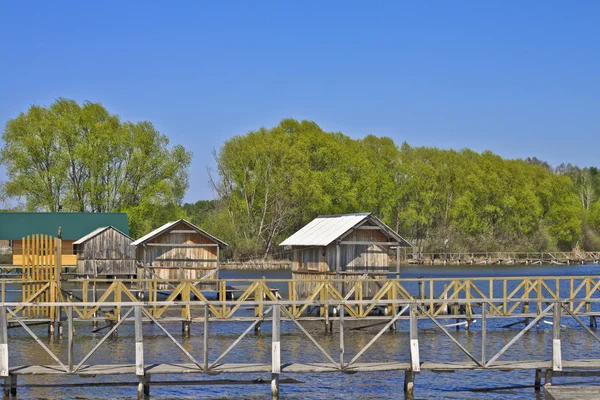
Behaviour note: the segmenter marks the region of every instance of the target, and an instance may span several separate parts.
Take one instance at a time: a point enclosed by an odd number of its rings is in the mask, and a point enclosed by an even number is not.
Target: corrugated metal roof
[[[129,234],[127,214],[123,213],[80,213],[60,212],[56,213],[44,212],[0,212],[0,240],[19,240],[24,237],[33,234],[44,234],[57,236],[59,227],[61,228],[62,236],[63,240],[78,240],[92,231],[100,227],[112,226],[125,234]]]
[[[357,213],[355,214],[327,215],[319,216],[281,243],[280,246],[327,246],[339,238],[352,229],[361,225],[368,220],[372,223],[380,227],[383,234],[397,242],[402,246],[412,246],[403,238],[375,216],[369,213]]]
[[[114,227],[110,226],[106,226],[104,227],[100,227],[81,238],[73,243],[74,245],[78,245],[83,243],[87,241],[108,229],[111,228],[124,235],[131,239],[128,235],[122,232],[118,229]]]
[[[210,238],[221,245],[223,247],[228,247],[227,243],[204,231],[193,224],[189,222],[184,219],[169,222],[147,234],[142,237],[131,243],[132,246],[136,246],[142,244],[159,235],[169,230],[175,225],[181,222],[185,223],[187,225],[191,228],[197,231],[197,232]]]
[[[281,243],[280,246],[327,246],[350,229],[363,221],[371,214],[367,213],[358,213],[356,214],[350,214],[323,216],[319,216]]]

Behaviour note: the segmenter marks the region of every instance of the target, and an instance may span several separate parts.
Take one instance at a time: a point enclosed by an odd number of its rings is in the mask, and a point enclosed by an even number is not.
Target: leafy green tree
[[[135,235],[141,234],[159,222],[148,219],[148,206],[167,207],[179,207],[188,184],[187,171],[192,155],[179,145],[170,147],[168,138],[156,130],[150,122],[124,122],[97,103],[86,102],[81,105],[72,100],[59,99],[48,107],[33,106],[27,111],[8,121],[2,135],[4,145],[0,151],[0,162],[6,166],[8,179],[5,184],[7,197],[24,199],[28,210],[58,211],[61,206],[64,211],[96,212],[125,211],[129,213],[132,227],[131,232]]]

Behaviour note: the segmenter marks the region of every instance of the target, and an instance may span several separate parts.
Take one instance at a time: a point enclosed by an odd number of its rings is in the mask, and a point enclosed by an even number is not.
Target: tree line
[[[216,155],[217,170],[212,183],[219,197],[206,225],[231,242],[235,256],[248,257],[270,254],[280,241],[318,215],[359,212],[372,212],[410,241],[419,250],[425,252],[495,251],[539,251],[570,250],[576,246],[591,250],[600,248],[600,176],[597,169],[563,165],[555,168],[535,158],[524,160],[503,159],[489,151],[478,153],[468,149],[444,150],[433,147],[413,147],[406,143],[398,145],[391,138],[369,135],[361,139],[353,139],[338,132],[324,132],[315,122],[286,119],[274,128],[264,128],[228,139]]]
[[[372,212],[410,241],[420,251],[538,251],[569,250],[577,246],[586,250],[600,250],[600,174],[597,168],[581,168],[569,164],[556,167],[537,159],[504,159],[488,151],[480,153],[465,149],[456,151],[394,143],[393,139],[369,135],[357,140],[338,132],[324,132],[315,122],[286,119],[273,128],[264,128],[227,139],[215,154],[216,170],[212,171],[210,181],[218,198],[183,204],[182,200],[188,185],[188,170],[192,155],[182,145],[170,146],[168,138],[147,121],[135,123],[124,121],[97,103],[59,99],[48,107],[33,106],[27,111],[8,121],[2,134],[0,161],[6,168],[8,178],[0,190],[0,200],[20,201],[20,208],[32,211],[75,211],[100,212],[123,211],[128,213],[132,235],[138,237],[168,221],[178,218],[186,218],[229,243],[231,256],[242,259],[268,256],[278,252],[278,243],[318,215],[360,212]]]

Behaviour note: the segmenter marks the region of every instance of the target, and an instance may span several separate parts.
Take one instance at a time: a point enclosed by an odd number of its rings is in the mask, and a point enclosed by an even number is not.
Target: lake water
[[[544,399],[543,392],[533,390],[534,370],[509,372],[471,371],[451,373],[422,372],[415,377],[415,399]],[[302,383],[280,385],[283,399],[382,399],[403,397],[403,372],[378,372],[349,375],[338,373],[304,374],[282,374],[281,378],[294,378]],[[466,277],[600,275],[600,266],[408,266],[401,269],[402,278],[453,278]],[[24,387],[20,385],[38,385],[59,383],[118,382],[135,382],[135,376],[85,378],[73,377],[57,379],[44,377],[19,378],[19,398],[60,399],[66,398],[91,399],[136,398],[135,385],[120,387]],[[164,399],[230,398],[239,399],[255,399],[270,398],[270,387],[265,384],[249,385],[201,386],[151,386],[151,398]],[[421,361],[459,361],[468,359],[450,339],[426,321],[420,321],[419,326],[426,329],[419,332]],[[551,359],[552,325],[542,323],[522,337],[500,360],[512,360],[527,357],[543,360]],[[409,361],[408,322],[401,321],[396,333],[386,332],[363,357],[360,361]],[[282,362],[324,362],[322,355],[293,323],[282,321]],[[600,344],[569,318],[563,318],[563,359],[600,358]],[[135,359],[133,325],[124,325],[119,330],[118,337],[108,339],[88,363],[133,363]],[[23,329],[9,329],[10,365],[51,364],[55,363]],[[265,323],[261,334],[249,334],[223,362],[270,362],[271,340],[269,323]],[[155,325],[144,324],[145,359],[147,363],[189,362]],[[227,347],[247,328],[248,323],[220,322],[210,324],[211,361]],[[348,324],[345,340],[347,361],[379,331],[381,326],[357,329],[369,324],[363,321]],[[507,320],[488,319],[487,358],[499,350],[522,329],[523,325],[507,329],[501,327]],[[202,324],[193,325],[191,338],[183,338],[179,323],[165,326],[185,348],[201,360],[202,346]],[[77,326],[75,358],[76,362],[95,345],[105,332],[91,333],[91,325],[88,321]],[[333,334],[325,334],[322,323],[302,322],[304,326],[315,336],[334,359],[338,358],[339,335],[335,326]],[[217,377],[198,375],[153,376],[154,381],[233,379],[262,379],[268,382],[271,374],[236,375],[223,374]],[[481,333],[477,321],[469,330],[451,331],[455,338],[477,357],[480,353]],[[66,360],[66,338],[49,341],[45,325],[33,329],[50,348]],[[221,271],[221,278],[260,278],[264,274],[258,271]],[[553,383],[600,383],[597,378],[555,378]],[[290,271],[267,271],[264,278],[291,278]],[[418,287],[412,285],[410,292],[418,293]]]

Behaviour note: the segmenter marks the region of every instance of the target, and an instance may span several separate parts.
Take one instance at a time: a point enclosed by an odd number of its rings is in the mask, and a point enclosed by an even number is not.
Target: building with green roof
[[[0,240],[10,240],[13,248],[13,265],[22,265],[22,252],[21,239],[29,235],[38,234],[44,234],[54,236],[58,236],[60,230],[62,241],[62,266],[73,266],[77,264],[76,256],[73,250],[73,243],[93,231],[101,227],[112,226],[127,235],[129,235],[127,213],[81,213],[61,212],[57,213],[35,212],[0,212]]]

